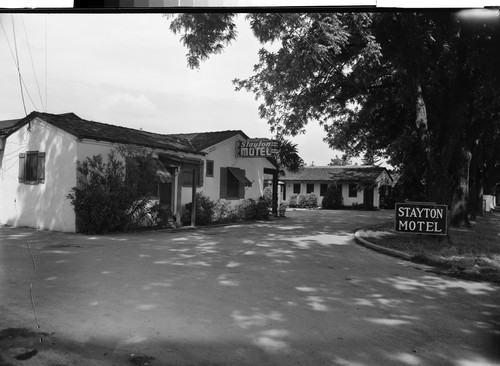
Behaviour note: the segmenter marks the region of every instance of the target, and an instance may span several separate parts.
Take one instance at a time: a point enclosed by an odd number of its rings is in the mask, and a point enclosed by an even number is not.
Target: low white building
[[[239,156],[239,148],[241,142],[250,140],[248,136],[240,130],[223,131],[170,135],[168,136],[183,138],[190,142],[196,150],[205,154],[203,166],[200,166],[200,178],[197,182],[197,191],[202,192],[212,200],[225,199],[237,204],[247,197],[256,199],[262,195],[265,187],[265,179],[271,176],[265,172],[278,169],[271,160],[264,157]],[[183,204],[191,202],[191,179],[184,184],[183,193]]]
[[[159,168],[157,176],[158,189],[151,199],[169,205],[179,222],[187,203],[192,201],[193,170],[198,191],[203,192],[212,199],[224,198],[237,202],[244,198],[257,198],[262,194],[264,183],[264,169],[277,169],[267,158],[242,158],[237,156],[237,141],[249,140],[242,131],[228,131],[182,135],[164,135],[86,120],[71,113],[57,115],[47,113],[33,112],[20,120],[0,121],[0,224],[70,232],[77,232],[75,212],[66,196],[77,183],[77,171],[76,162],[100,153],[105,159],[115,147],[126,145],[145,147],[156,157]]]
[[[381,191],[385,189],[384,187],[393,187],[393,182],[392,177],[385,168],[376,166],[306,166],[298,172],[286,172],[278,178],[284,183],[283,192],[283,200],[289,201],[292,196],[303,195],[313,193],[318,197],[318,205],[320,206],[329,185],[336,184],[341,187],[342,191],[343,201],[345,206],[359,205],[364,205],[376,207],[380,206]]]

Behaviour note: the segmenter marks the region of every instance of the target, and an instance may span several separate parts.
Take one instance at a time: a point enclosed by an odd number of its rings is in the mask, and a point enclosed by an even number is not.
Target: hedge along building
[[[274,154],[266,139],[258,139],[257,143],[240,130],[228,130],[224,131],[170,135],[168,136],[185,139],[191,143],[195,149],[204,153],[204,164],[199,167],[196,184],[198,192],[202,192],[212,200],[224,199],[230,201],[234,205],[239,204],[244,198],[251,198],[256,199],[262,195],[265,187],[265,178],[274,177],[277,183],[278,168],[274,159],[267,157]],[[184,182],[183,200],[182,204],[193,201],[189,195],[191,183],[189,179]]]
[[[297,195],[313,193],[318,197],[318,205],[320,205],[329,185],[336,184],[341,188],[344,205],[348,206],[364,204],[368,206],[380,207],[381,196],[387,195],[390,191],[393,184],[393,180],[386,168],[375,166],[318,166],[306,167],[295,173],[287,171],[279,179],[284,182],[283,200],[289,201],[293,195]]]
[[[155,198],[171,206],[174,212],[181,214],[182,174],[186,169],[200,166],[203,162],[204,153],[197,151],[188,140],[86,120],[79,117],[72,113],[57,115],[45,113],[33,112],[23,119],[0,122],[0,224],[23,226],[60,231],[71,232],[77,231],[75,213],[66,196],[77,183],[77,174],[76,161],[82,161],[87,157],[100,154],[105,158],[114,148],[125,145],[140,146],[150,149],[158,159],[158,190]]]

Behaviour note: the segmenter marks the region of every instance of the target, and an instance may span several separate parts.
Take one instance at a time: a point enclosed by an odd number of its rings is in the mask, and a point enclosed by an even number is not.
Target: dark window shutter
[[[44,183],[45,181],[45,153],[43,152],[39,152],[38,155],[38,165],[37,169],[38,177],[38,182],[40,183]]]
[[[227,196],[227,168],[220,167],[220,197],[221,199],[225,199]]]
[[[245,186],[243,182],[240,182],[239,187],[238,193],[238,197],[241,199],[244,199],[245,197]],[[241,173],[242,171],[243,176],[245,176],[245,170],[240,169]]]
[[[25,153],[20,153],[19,156],[19,172],[18,176],[19,182],[24,182],[25,180]]]

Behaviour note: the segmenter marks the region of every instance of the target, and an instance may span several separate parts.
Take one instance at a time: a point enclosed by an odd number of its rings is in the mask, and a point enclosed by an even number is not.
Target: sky
[[[16,48],[27,114],[34,110],[56,114],[73,112],[81,118],[159,133],[185,133],[228,130],[241,130],[250,137],[273,137],[266,121],[258,117],[258,104],[253,94],[243,91],[234,91],[233,78],[245,78],[252,75],[253,67],[258,61],[259,43],[253,37],[243,15],[238,16],[238,38],[222,54],[214,55],[197,70],[189,69],[186,59],[187,50],[180,42],[180,37],[169,30],[170,19],[161,14],[0,14],[0,121],[25,117],[16,58]],[[298,146],[299,154],[308,165],[327,165],[339,152],[331,150],[323,140],[325,133],[318,123],[310,123],[305,134],[290,139]]]

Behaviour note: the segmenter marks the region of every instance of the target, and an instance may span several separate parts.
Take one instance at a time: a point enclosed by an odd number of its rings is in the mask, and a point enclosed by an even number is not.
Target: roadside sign
[[[237,145],[236,150],[238,157],[247,158],[268,157],[272,157],[276,155],[278,146],[278,142],[276,140],[262,139],[250,139],[243,141],[237,141]]]
[[[447,217],[447,205],[438,205],[431,203],[409,203],[396,203],[395,208],[395,230],[397,231],[410,233],[447,236],[447,226],[448,222]]]

